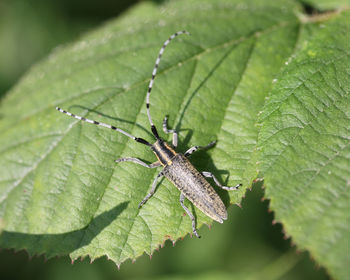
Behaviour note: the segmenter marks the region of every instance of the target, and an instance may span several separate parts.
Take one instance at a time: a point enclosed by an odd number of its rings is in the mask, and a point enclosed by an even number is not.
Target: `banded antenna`
[[[165,48],[170,42],[174,38],[179,35],[184,34],[190,35],[190,33],[186,31],[178,31],[169,37],[164,43],[160,50],[157,58],[152,72],[152,76],[149,84],[147,93],[146,102],[147,113],[152,132],[156,139],[159,139],[159,136],[157,130],[152,121],[150,113],[150,105],[149,100],[154,81],[161,58]],[[88,119],[74,114],[58,107],[56,107],[56,110],[67,115],[82,121],[101,126],[117,131],[134,140],[140,143],[149,146],[153,146],[149,142],[142,138],[136,137],[121,129],[111,125],[97,121]]]
[[[56,107],[56,110],[67,115],[77,119],[83,121],[93,124],[105,127],[119,132],[136,141],[140,143],[144,144],[148,146],[152,146],[149,142],[142,138],[140,138],[136,137],[121,129],[111,125],[101,122],[93,120],[88,119],[84,117],[79,116],[64,110],[58,107]]]
[[[151,130],[156,139],[160,139],[156,128],[154,124],[153,123],[150,112],[150,104],[149,99],[150,101],[150,95],[153,85],[157,72],[160,61],[164,51],[166,47],[170,42],[174,38],[179,35],[184,34],[190,35],[190,33],[186,31],[178,31],[169,37],[164,43],[160,50],[153,69],[152,74],[151,80],[150,80],[147,93],[146,102],[147,113],[150,125],[151,125]]]

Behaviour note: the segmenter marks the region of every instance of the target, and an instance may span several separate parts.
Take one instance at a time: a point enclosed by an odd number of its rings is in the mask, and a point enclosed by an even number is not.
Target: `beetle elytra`
[[[164,176],[176,186],[180,191],[180,203],[183,208],[192,221],[192,231],[198,237],[200,237],[197,232],[195,218],[188,208],[184,204],[185,197],[192,202],[195,206],[212,219],[221,223],[227,219],[227,211],[225,205],[209,183],[206,181],[205,177],[212,178],[216,185],[226,190],[236,190],[242,185],[239,184],[234,187],[230,187],[222,186],[215,176],[209,172],[199,172],[190,162],[187,157],[199,149],[204,149],[209,148],[215,145],[215,141],[210,143],[206,146],[195,146],[187,150],[184,154],[176,153],[174,149],[177,147],[178,137],[176,130],[168,129],[167,124],[167,117],[164,118],[163,125],[163,131],[167,134],[172,133],[172,147],[168,144],[160,137],[151,117],[150,110],[150,95],[159,64],[164,50],[171,40],[181,34],[190,34],[186,31],[179,31],[170,36],[164,43],[160,50],[152,72],[152,77],[149,83],[146,100],[147,113],[152,133],[156,140],[154,145],[142,138],[136,137],[121,129],[111,125],[81,117],[57,107],[55,108],[60,112],[80,120],[97,125],[103,126],[119,132],[132,139],[142,144],[149,146],[156,156],[158,160],[150,165],[137,158],[121,158],[116,160],[117,163],[126,161],[133,162],[148,168],[155,168],[162,166],[163,168],[154,180],[150,191],[139,205],[139,208],[148,201],[156,191],[157,183],[160,177]]]

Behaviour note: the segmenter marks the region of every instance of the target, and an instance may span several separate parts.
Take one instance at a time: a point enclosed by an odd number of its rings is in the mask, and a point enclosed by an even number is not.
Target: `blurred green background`
[[[72,265],[69,256],[48,260],[41,256],[30,259],[25,252],[15,252],[3,249],[0,253],[0,279],[144,279],[328,279],[326,272],[315,264],[307,253],[296,252],[289,239],[284,238],[281,225],[273,225],[273,214],[268,212],[268,202],[262,201],[263,191],[260,186],[254,186],[242,203],[242,209],[236,206],[229,207],[229,220],[222,225],[216,223],[211,230],[204,228],[200,228],[201,239],[187,237],[182,241],[178,241],[175,246],[169,241],[164,244],[164,248],[154,254],[151,260],[149,256],[144,255],[134,263],[128,261],[118,269],[114,263],[103,257],[91,264],[88,259],[77,261]],[[138,1],[121,0],[115,1],[102,0],[98,1],[68,0],[0,0],[0,97],[3,97],[6,93],[34,63],[47,55],[56,46],[75,40],[83,33],[111,18],[115,18]]]
[[[51,50],[57,46],[77,39],[77,37],[97,25],[108,19],[117,17],[121,13],[139,1],[133,0],[119,0],[115,1],[109,0],[90,1],[78,0],[0,0],[0,96],[4,95],[19,78],[23,73],[29,69],[31,65],[47,55]],[[158,3],[161,1],[153,1]]]

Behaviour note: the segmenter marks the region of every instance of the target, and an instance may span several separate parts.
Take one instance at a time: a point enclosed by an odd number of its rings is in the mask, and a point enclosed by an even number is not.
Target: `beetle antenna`
[[[100,122],[93,120],[88,119],[84,117],[79,116],[62,109],[58,107],[55,109],[62,113],[77,119],[83,121],[93,124],[105,127],[119,132],[134,140],[136,140],[135,141],[148,146],[152,146],[150,143],[145,140],[146,139],[136,137],[121,129],[111,125]]]
[[[161,58],[165,48],[170,42],[174,38],[179,35],[184,34],[190,35],[190,33],[186,31],[178,31],[169,37],[164,43],[160,50],[154,66],[151,79],[149,83],[147,94],[146,103],[147,113],[152,132],[156,139],[160,139],[156,128],[154,124],[153,123],[150,112],[150,105],[149,100],[154,81]]]

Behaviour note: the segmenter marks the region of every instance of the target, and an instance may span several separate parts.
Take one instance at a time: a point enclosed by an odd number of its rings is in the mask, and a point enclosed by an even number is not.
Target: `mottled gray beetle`
[[[81,117],[66,111],[58,107],[55,108],[61,112],[77,119],[90,123],[106,127],[115,130],[140,143],[149,146],[156,156],[158,160],[152,164],[148,164],[137,158],[119,158],[116,162],[130,161],[141,165],[148,168],[155,168],[163,165],[163,170],[159,173],[153,182],[151,190],[141,202],[139,208],[148,201],[155,192],[158,179],[163,176],[170,180],[180,191],[180,203],[183,208],[191,219],[193,232],[197,237],[201,237],[197,234],[195,218],[189,210],[184,204],[185,197],[204,213],[211,218],[221,223],[227,219],[227,211],[221,199],[204,177],[209,177],[213,179],[216,185],[226,190],[236,190],[242,185],[240,184],[234,187],[230,187],[222,186],[213,174],[209,172],[198,172],[195,168],[189,161],[187,157],[199,149],[212,147],[215,143],[215,141],[205,146],[195,146],[186,151],[185,154],[177,153],[162,139],[159,136],[150,114],[150,106],[149,99],[153,84],[157,71],[161,57],[166,47],[172,39],[181,34],[190,34],[186,31],[179,31],[169,37],[164,43],[157,57],[148,88],[146,102],[147,113],[152,133],[156,139],[155,143],[151,144],[144,139],[136,137],[114,126]],[[167,127],[167,117],[164,118],[163,125],[163,130],[166,134],[173,133],[172,146],[176,149],[178,140],[177,133],[175,130],[169,130]]]

